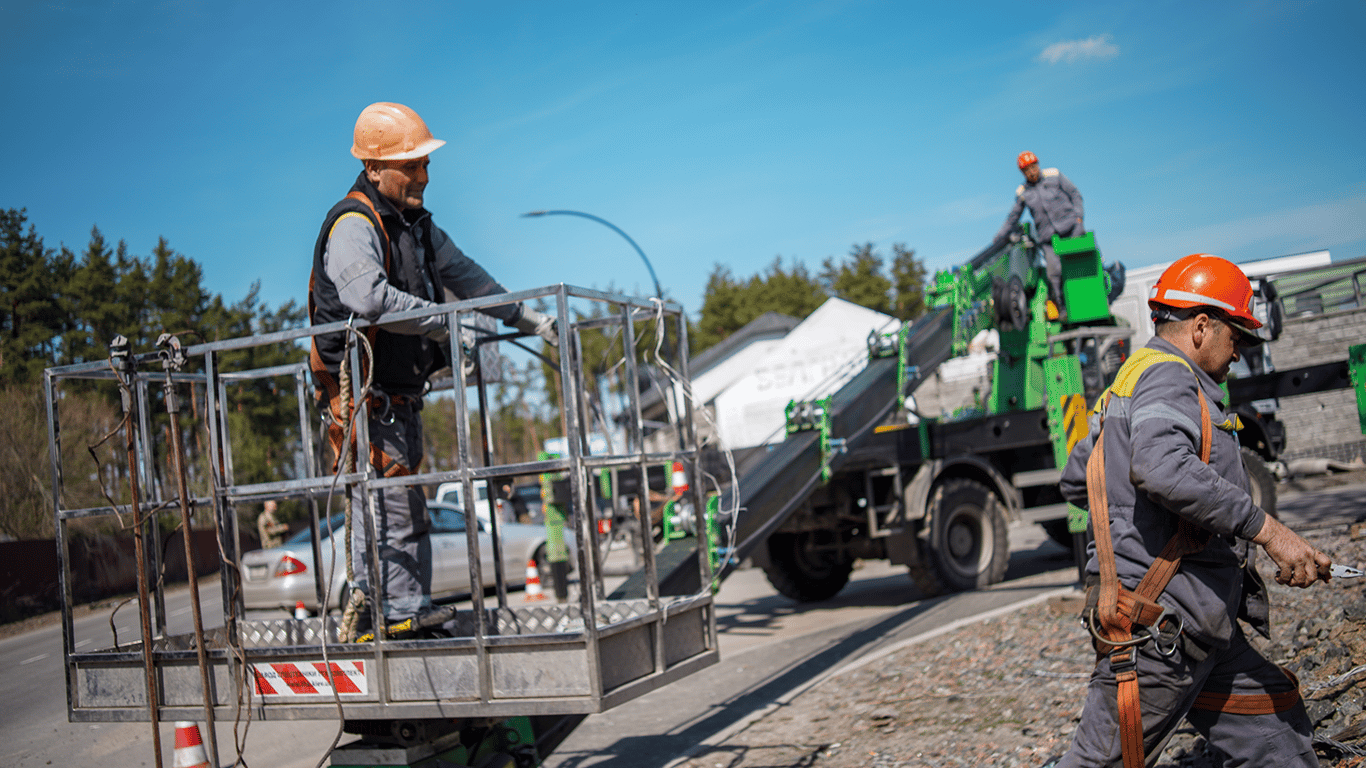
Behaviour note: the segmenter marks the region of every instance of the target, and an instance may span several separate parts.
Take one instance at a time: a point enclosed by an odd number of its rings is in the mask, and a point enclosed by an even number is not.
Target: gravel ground
[[[703,746],[675,768],[766,768],[770,766],[818,766],[825,768],[928,766],[1038,766],[1067,749],[1095,657],[1076,618],[1081,599],[1078,593],[1029,606],[1016,613],[969,626],[899,650],[872,663],[846,668],[766,712],[763,716],[728,734],[720,744]],[[1316,731],[1316,743],[1323,766],[1366,767],[1366,579],[1341,579],[1303,591],[1275,585],[1263,555],[1261,567],[1272,592],[1272,640],[1255,639],[1265,655],[1297,672]],[[1307,532],[1306,538],[1343,565],[1366,566],[1366,523]],[[1172,739],[1158,764],[1167,768],[1203,768],[1223,763],[1189,727]]]

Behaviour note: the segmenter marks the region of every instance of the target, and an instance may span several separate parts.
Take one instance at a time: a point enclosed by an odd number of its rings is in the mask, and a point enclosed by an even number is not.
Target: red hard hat
[[[1263,324],[1251,313],[1252,287],[1244,272],[1230,261],[1210,254],[1191,254],[1176,261],[1164,271],[1150,292],[1148,305],[1154,311],[1164,308],[1184,309],[1207,307],[1219,310],[1248,330],[1259,329]]]
[[[1035,154],[1029,151],[1024,151],[1018,156],[1017,161],[1018,168],[1022,170],[1030,165],[1038,163],[1038,159]]]

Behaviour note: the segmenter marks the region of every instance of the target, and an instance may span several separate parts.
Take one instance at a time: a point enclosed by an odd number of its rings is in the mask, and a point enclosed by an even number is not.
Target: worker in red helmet
[[[1005,221],[993,240],[994,246],[1005,243],[1025,210],[1029,209],[1034,225],[1033,239],[1043,251],[1046,275],[1053,307],[1050,315],[1066,319],[1061,286],[1061,264],[1052,247],[1051,236],[1074,237],[1084,234],[1084,210],[1082,196],[1075,186],[1056,168],[1040,168],[1038,159],[1033,152],[1024,151],[1017,158],[1017,165],[1025,178],[1025,183],[1017,187],[1014,204]]]
[[[347,321],[351,316],[371,320],[396,312],[431,307],[447,301],[447,293],[460,300],[507,292],[482,267],[464,254],[424,208],[430,153],[444,145],[414,110],[400,103],[380,102],[365,107],[355,123],[351,153],[364,166],[350,191],[326,216],[316,242],[308,296],[312,325]],[[423,459],[422,400],[430,375],[449,364],[449,335],[444,314],[387,324],[373,332],[363,364],[373,382],[368,396],[370,461],[379,477],[393,477],[414,474]],[[360,492],[352,494],[354,517],[352,549],[355,586],[369,599],[378,600],[385,623],[396,625],[431,608],[432,555],[426,502],[420,486],[387,486],[377,493],[378,588],[370,584],[370,518]],[[341,390],[340,369],[345,352],[346,333],[313,336],[312,369],[329,420],[328,433],[336,457],[355,452],[354,443],[344,445],[348,412]],[[553,346],[559,344],[553,318],[519,302],[478,310],[528,334],[536,334]],[[359,631],[364,632],[370,612],[367,607]]]
[[[1148,298],[1157,334],[1126,361],[1092,412],[1091,431],[1071,452],[1059,487],[1067,501],[1089,510],[1093,542],[1088,548],[1088,597],[1083,619],[1099,657],[1071,748],[1054,766],[1142,766],[1155,760],[1183,719],[1229,757],[1228,765],[1295,767],[1319,765],[1312,746],[1312,728],[1293,675],[1268,661],[1248,643],[1238,619],[1267,636],[1267,593],[1253,561],[1259,545],[1275,564],[1278,583],[1303,588],[1330,579],[1331,560],[1252,502],[1236,431],[1237,416],[1223,407],[1220,385],[1242,348],[1261,342],[1254,333],[1261,325],[1251,312],[1252,285],[1236,265],[1210,254],[1194,254],[1176,261],[1161,276]]]

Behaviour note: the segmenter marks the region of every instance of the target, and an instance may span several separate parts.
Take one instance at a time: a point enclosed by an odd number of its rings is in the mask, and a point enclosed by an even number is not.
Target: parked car
[[[311,611],[319,610],[309,529],[304,529],[278,547],[247,552],[242,557],[243,592],[246,609],[294,608],[300,600]],[[468,594],[470,590],[466,520],[463,508],[447,502],[429,501],[428,507],[432,522],[433,582],[433,597]],[[503,523],[499,527],[502,544],[505,583],[511,586],[525,585],[527,561],[535,561],[543,584],[550,577],[545,556],[545,531],[543,526]],[[339,608],[345,599],[344,515],[339,513],[331,517],[321,528],[324,585],[331,576],[330,607]],[[495,586],[492,536],[481,521],[478,535],[484,588]],[[565,537],[571,549],[571,568],[574,561],[572,536],[567,533]],[[334,546],[331,535],[340,531]]]

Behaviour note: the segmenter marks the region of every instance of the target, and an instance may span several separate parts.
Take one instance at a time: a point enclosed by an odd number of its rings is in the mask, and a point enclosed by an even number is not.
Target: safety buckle
[[[1109,657],[1111,670],[1112,674],[1117,677],[1123,673],[1136,670],[1138,653],[1136,646],[1124,646],[1112,652]]]
[[[382,406],[374,416],[381,423],[385,425],[392,425],[395,421],[395,416],[393,412],[391,397],[385,392],[381,390],[373,390],[372,397],[378,400]]]
[[[1165,658],[1169,658],[1176,652],[1177,642],[1184,628],[1184,623],[1181,615],[1169,612],[1164,606],[1162,612],[1152,626],[1146,629],[1148,635],[1152,638],[1155,650]]]

